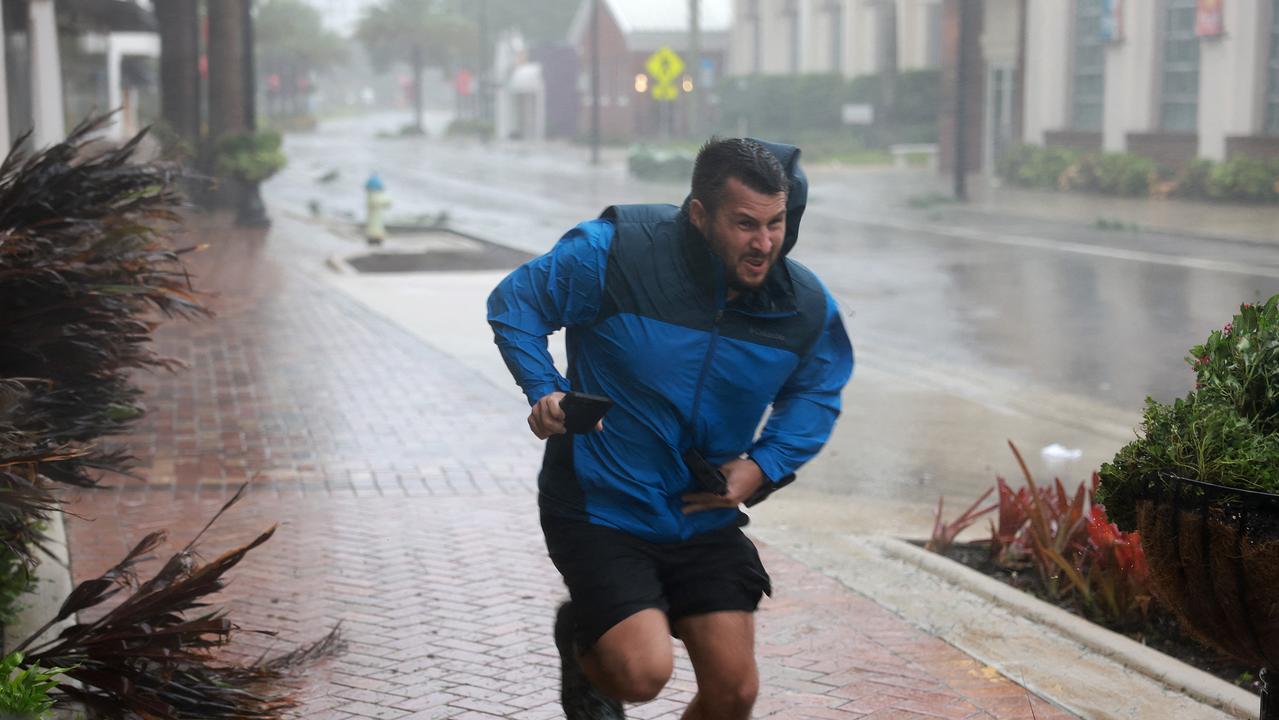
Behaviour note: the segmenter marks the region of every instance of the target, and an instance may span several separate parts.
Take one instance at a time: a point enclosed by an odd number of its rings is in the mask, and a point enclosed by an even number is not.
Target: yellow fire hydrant
[[[368,244],[372,246],[381,245],[385,239],[386,234],[384,218],[384,213],[391,203],[383,184],[378,175],[374,172],[365,184],[366,196],[366,218],[365,233]]]

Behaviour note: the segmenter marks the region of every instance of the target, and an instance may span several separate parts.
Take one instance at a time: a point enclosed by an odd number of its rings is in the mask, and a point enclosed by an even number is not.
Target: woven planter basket
[[[1279,720],[1279,708],[1274,701],[1275,670],[1279,670],[1279,495],[1237,490],[1165,474],[1147,480],[1147,497],[1137,503],[1138,529],[1149,566],[1152,588],[1157,597],[1176,615],[1188,633],[1240,662],[1263,668],[1262,720]]]

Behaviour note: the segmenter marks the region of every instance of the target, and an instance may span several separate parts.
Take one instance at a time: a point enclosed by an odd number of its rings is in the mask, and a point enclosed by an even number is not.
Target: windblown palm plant
[[[66,141],[38,151],[30,152],[24,135],[0,166],[0,379],[16,380],[32,390],[25,402],[0,408],[0,429],[27,435],[42,450],[74,448],[76,453],[58,452],[57,462],[41,462],[35,470],[53,480],[79,485],[93,485],[102,471],[126,472],[131,459],[126,452],[92,446],[99,438],[120,433],[142,413],[138,389],[128,381],[131,370],[146,367],[172,368],[176,363],[158,356],[149,348],[155,310],[171,317],[207,314],[193,294],[178,252],[171,248],[166,238],[175,228],[181,199],[175,189],[176,169],[161,163],[129,162],[143,134],[117,149],[90,150],[91,135],[106,119],[96,117],[75,128]],[[0,441],[0,465],[18,447]]]
[[[169,246],[168,235],[178,228],[177,169],[162,163],[133,163],[131,157],[143,135],[116,149],[92,150],[91,136],[106,120],[98,117],[78,126],[63,143],[31,152],[24,135],[0,166],[0,557],[16,557],[33,564],[41,523],[60,507],[49,481],[89,487],[105,473],[128,473],[132,459],[126,449],[108,449],[97,444],[104,437],[122,433],[144,412],[129,373],[140,368],[176,368],[179,363],[156,355],[149,343],[160,318],[208,314],[194,295],[178,251]],[[218,662],[210,651],[227,643],[234,626],[224,610],[210,608],[207,597],[223,588],[223,575],[273,534],[272,528],[245,545],[201,565],[192,543],[173,556],[150,581],[138,584],[133,568],[164,539],[162,533],[149,534],[118,564],[102,576],[78,585],[45,629],[128,592],[130,596],[94,620],[82,619],[49,641],[37,640],[43,630],[19,645],[21,667],[67,668],[55,693],[62,700],[78,701],[108,718],[276,718],[293,703],[280,690],[255,691],[279,679],[284,664],[305,660],[335,647],[337,633],[272,663],[243,666]]]
[[[157,314],[187,316],[208,314],[193,295],[179,256],[165,238],[176,226],[180,198],[175,190],[176,168],[164,164],[129,162],[143,134],[120,148],[91,150],[92,135],[107,119],[101,116],[78,125],[64,142],[33,152],[25,135],[18,140],[0,167],[0,545],[29,561],[37,526],[58,503],[43,483],[45,479],[82,486],[94,485],[103,472],[127,473],[132,459],[125,450],[100,447],[98,439],[123,432],[142,412],[139,390],[129,381],[129,372],[142,367],[173,368],[177,363],[158,356],[148,347]]]
[[[194,547],[204,531],[172,556],[152,578],[140,584],[133,568],[164,540],[164,532],[149,533],[115,566],[97,578],[83,582],[66,598],[56,617],[15,649],[24,653],[23,666],[70,667],[57,687],[58,697],[79,702],[106,718],[148,717],[167,720],[183,718],[273,720],[295,704],[278,682],[289,668],[337,650],[340,645],[336,628],[317,642],[270,661],[244,666],[218,662],[210,651],[225,644],[236,628],[222,609],[210,609],[206,598],[225,587],[224,574],[275,533],[272,527],[250,542],[201,565]],[[62,631],[55,639],[30,647],[45,630],[78,613],[100,606],[127,589],[133,593],[96,620],[83,621]],[[244,495],[247,484],[221,508],[204,530]]]

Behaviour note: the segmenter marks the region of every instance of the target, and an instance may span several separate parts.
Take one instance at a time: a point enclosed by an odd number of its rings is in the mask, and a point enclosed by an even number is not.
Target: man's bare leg
[[[627,702],[644,702],[655,698],[670,678],[673,671],[673,652],[668,621],[664,613],[656,609],[646,609],[632,615],[608,630],[590,650],[579,658],[583,671],[594,687],[611,697]]]
[[[759,680],[754,654],[754,618],[751,612],[725,611],[683,618],[676,623],[676,627],[688,650],[694,669],[698,686],[697,694],[684,713],[683,720],[748,720],[758,692]]]

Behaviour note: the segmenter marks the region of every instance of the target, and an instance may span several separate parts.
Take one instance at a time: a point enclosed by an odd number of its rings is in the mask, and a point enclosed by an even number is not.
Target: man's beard
[[[727,287],[739,293],[747,293],[755,291],[762,287],[767,278],[767,272],[758,284],[752,284],[742,279],[738,274],[740,266],[746,259],[753,258],[762,259],[768,263],[768,272],[771,273],[773,267],[780,257],[780,252],[772,256],[767,254],[750,251],[731,258],[726,258],[724,253],[725,243],[721,242],[721,236],[713,226],[707,228],[703,234],[709,246],[720,261],[723,268]]]

